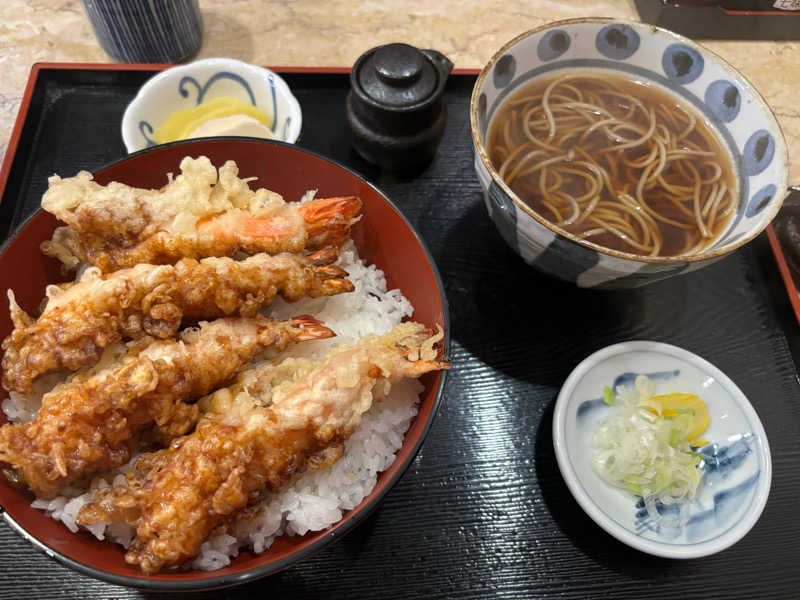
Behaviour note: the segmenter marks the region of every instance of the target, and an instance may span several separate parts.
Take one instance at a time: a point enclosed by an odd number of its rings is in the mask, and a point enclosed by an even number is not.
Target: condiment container
[[[445,83],[454,64],[445,56],[434,50],[421,50],[403,43],[393,43],[374,48],[364,53],[356,62],[350,74],[351,89],[347,97],[346,114],[355,150],[368,161],[388,169],[400,169],[418,166],[431,160],[445,130],[446,112],[442,99]]]

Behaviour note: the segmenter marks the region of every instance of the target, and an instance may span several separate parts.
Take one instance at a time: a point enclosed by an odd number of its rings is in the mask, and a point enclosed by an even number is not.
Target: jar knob
[[[406,85],[416,80],[422,72],[424,64],[424,56],[417,48],[403,43],[393,43],[381,47],[375,52],[373,62],[376,72],[381,80],[391,85]]]

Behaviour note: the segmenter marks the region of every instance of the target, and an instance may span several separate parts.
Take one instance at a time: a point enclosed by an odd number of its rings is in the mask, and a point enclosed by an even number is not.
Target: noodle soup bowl
[[[540,270],[583,287],[632,288],[698,269],[728,254],[757,236],[776,215],[787,192],[788,162],[786,144],[776,120],[763,98],[739,72],[708,50],[690,40],[669,31],[641,23],[601,18],[589,18],[556,22],[522,34],[501,47],[480,73],[472,94],[470,114],[477,175],[483,188],[486,207],[501,236],[526,262]],[[489,158],[487,140],[493,123],[506,99],[531,82],[577,69],[595,74],[606,74],[648,84],[694,110],[716,136],[731,163],[738,190],[734,198],[733,213],[724,229],[702,250],[674,256],[651,256],[610,249],[578,236],[550,222],[525,203],[504,180]]]

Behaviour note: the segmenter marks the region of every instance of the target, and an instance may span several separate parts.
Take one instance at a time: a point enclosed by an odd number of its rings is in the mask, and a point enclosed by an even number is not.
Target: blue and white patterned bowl
[[[271,130],[277,140],[293,143],[299,138],[302,125],[302,112],[298,102],[283,79],[271,70],[229,58],[209,58],[164,70],[146,82],[126,109],[122,122],[122,133],[123,141],[129,153],[156,145],[153,136],[154,130],[176,110],[190,108],[220,96],[232,96],[259,108],[272,118]]]
[[[557,399],[553,422],[553,441],[559,468],[572,494],[590,517],[609,533],[624,543],[647,553],[672,558],[694,558],[718,552],[740,540],[756,523],[766,503],[771,483],[771,457],[765,432],[756,412],[736,384],[712,364],[692,353],[668,344],[645,341],[632,341],[613,345],[594,353],[579,364],[566,380]],[[710,443],[698,451],[705,455],[705,471],[697,498],[688,507],[688,522],[679,528],[674,526],[676,506],[655,505],[659,516],[654,519],[648,513],[641,498],[605,483],[591,467],[594,433],[597,426],[615,410],[602,400],[604,386],[632,385],[637,374],[647,374],[654,383],[656,394],[681,392],[698,394],[706,404],[712,421],[703,435]]]
[[[630,288],[701,268],[748,242],[761,232],[777,213],[787,192],[788,162],[786,144],[776,119],[761,96],[740,73],[707,49],[675,33],[646,24],[603,18],[589,18],[556,22],[518,36],[498,51],[479,75],[472,95],[470,112],[476,171],[485,192],[486,206],[502,237],[526,262],[546,272],[583,287]],[[547,76],[556,70],[576,67],[603,70],[644,79],[674,92],[696,108],[719,134],[734,160],[740,191],[738,209],[726,231],[710,247],[697,254],[674,257],[650,257],[611,250],[579,238],[548,222],[523,203],[502,180],[490,161],[484,146],[489,126],[502,101],[522,85],[539,76]]]

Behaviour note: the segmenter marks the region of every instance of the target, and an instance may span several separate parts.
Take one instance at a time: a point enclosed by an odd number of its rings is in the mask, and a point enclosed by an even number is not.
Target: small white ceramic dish
[[[190,108],[220,96],[232,96],[259,108],[272,118],[271,133],[280,141],[294,143],[300,135],[302,124],[302,113],[299,103],[284,80],[271,70],[229,58],[209,58],[164,70],[146,82],[126,109],[122,122],[122,133],[123,141],[129,153],[156,145],[153,135],[158,126],[176,110]]]
[[[555,408],[553,426],[554,447],[560,470],[573,496],[592,519],[617,539],[645,553],[671,558],[695,558],[719,552],[741,539],[756,523],[766,503],[771,483],[771,459],[765,432],[756,412],[738,387],[722,372],[707,361],[690,352],[668,344],[646,341],[632,341],[609,346],[589,356],[574,369],[560,391]],[[598,425],[614,411],[602,401],[603,386],[631,385],[637,374],[646,374],[654,381],[657,394],[675,391],[698,394],[707,405],[712,421],[703,436],[711,443],[700,450],[708,456],[699,495],[689,506],[689,521],[680,528],[668,524],[674,508],[659,506],[662,523],[650,518],[641,498],[605,483],[593,470],[591,463],[594,433]]]

